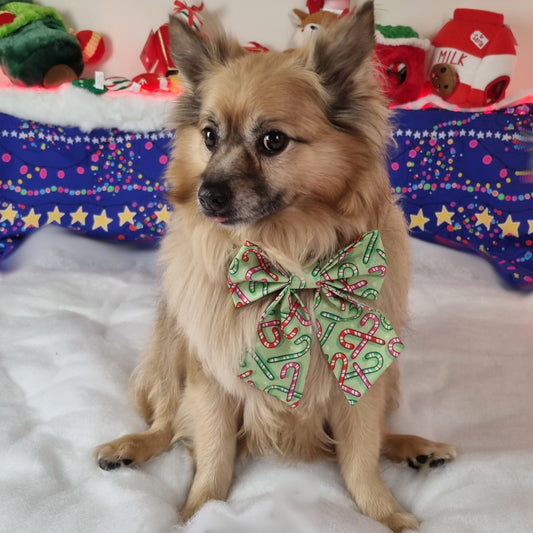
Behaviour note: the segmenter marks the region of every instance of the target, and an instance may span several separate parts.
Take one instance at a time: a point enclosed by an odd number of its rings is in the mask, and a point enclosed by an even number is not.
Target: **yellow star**
[[[0,210],[1,218],[0,217],[0,222],[7,220],[13,225],[15,221],[16,216],[18,213],[17,211],[13,209],[13,205],[12,204],[8,204],[7,208]]]
[[[505,222],[498,225],[502,230],[504,236],[513,236],[518,237],[519,235],[518,228],[521,222],[514,222],[510,214],[508,216]]]
[[[164,207],[159,211],[154,211],[157,216],[157,223],[163,222],[168,223],[170,220],[170,214],[171,214],[166,205],[164,205]]]
[[[439,226],[445,222],[449,224],[452,224],[452,218],[455,213],[455,212],[449,212],[444,204],[441,211],[434,214],[437,216],[437,225]]]
[[[493,216],[489,215],[488,210],[488,208],[484,208],[486,209],[481,213],[477,215],[477,219],[475,224],[476,226],[481,225],[485,225],[487,231],[490,230],[490,227],[493,220]]]
[[[412,228],[418,227],[423,231],[424,231],[424,227],[427,222],[429,222],[429,219],[424,216],[422,208],[420,208],[418,213],[415,215],[410,215],[410,220],[409,229],[414,229]]]
[[[52,212],[47,212],[48,217],[47,224],[50,224],[54,222],[61,224],[61,218],[66,214],[60,211],[59,210],[57,204]]]
[[[107,232],[108,230],[108,226],[112,221],[112,219],[107,217],[107,214],[105,209],[103,209],[100,215],[93,215],[94,222],[93,225],[92,229],[94,230],[98,228],[102,228],[103,230]]]
[[[533,220],[528,220],[528,224],[529,226],[528,230],[528,234],[533,234]]]
[[[82,206],[79,206],[79,207],[76,212],[70,213],[71,219],[71,225],[78,223],[83,226],[85,225],[85,221],[88,214],[87,212],[84,212]]]
[[[34,210],[34,208],[32,208],[30,212],[27,216],[21,218],[25,221],[25,225],[23,229],[27,229],[32,227],[37,228],[39,228],[39,220],[41,216],[40,214],[36,214]]]
[[[122,226],[127,223],[133,224],[134,222],[134,218],[137,213],[138,212],[131,212],[127,206],[125,206],[124,211],[120,213],[118,213],[119,219],[120,219],[119,226]]]

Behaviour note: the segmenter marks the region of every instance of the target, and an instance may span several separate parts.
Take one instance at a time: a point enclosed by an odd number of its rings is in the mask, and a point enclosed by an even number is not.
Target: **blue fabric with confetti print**
[[[153,245],[164,234],[170,211],[164,199],[167,188],[163,180],[163,172],[166,166],[172,132],[133,133],[104,129],[83,133],[76,128],[66,128],[20,119],[0,113],[0,258],[4,258],[15,249],[25,236],[48,224],[57,224],[90,236],[119,241],[133,241],[145,245]]]
[[[533,196],[532,143],[533,103],[487,113],[457,112],[433,109],[396,111],[395,146],[390,155],[390,173],[393,190],[400,194],[412,236],[476,253],[491,261],[508,285],[523,290],[533,290]],[[59,224],[72,230],[104,239],[153,244],[164,234],[170,208],[165,199],[167,188],[163,180],[172,134],[167,132],[129,133],[117,130],[95,130],[86,135],[77,129],[46,125],[0,114],[0,259],[11,253],[26,235],[47,224]]]
[[[397,111],[394,136],[397,145],[391,154],[390,173],[393,188],[400,196],[412,236],[477,253],[492,262],[505,282],[518,289],[533,290],[533,172],[532,168],[533,130],[533,103],[486,113],[460,112],[433,109]]]

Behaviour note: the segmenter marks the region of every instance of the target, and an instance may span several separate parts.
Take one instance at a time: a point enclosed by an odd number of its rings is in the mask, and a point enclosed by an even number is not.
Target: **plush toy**
[[[502,99],[509,84],[516,57],[516,41],[510,29],[504,23],[504,18],[502,14],[487,11],[470,9],[456,9],[452,20],[448,22],[434,38],[429,79],[431,90],[439,95],[445,100],[460,107],[480,107],[492,104]]]
[[[429,47],[429,41],[425,39],[420,39],[418,34],[410,28],[405,26],[377,26],[376,33],[376,47],[374,57],[379,69],[383,75],[384,91],[389,98],[392,104],[400,104],[415,100],[419,97],[424,86],[424,71],[426,51]],[[300,46],[313,35],[318,28],[330,25],[339,18],[349,13],[349,0],[308,0],[307,5],[308,12],[298,9],[293,9],[293,13],[297,18],[298,30],[294,38],[294,45]]]
[[[296,19],[298,30],[294,37],[294,45],[301,46],[320,26],[327,26],[331,24],[341,16],[343,16],[349,12],[349,0],[308,0],[307,5],[308,13],[299,9],[292,9]]]
[[[8,0],[0,0],[0,64],[8,77],[15,83],[30,86],[36,85],[50,87],[74,80],[82,73],[84,66],[81,47],[77,38],[69,33],[56,10],[52,8],[35,5],[32,0],[21,0],[13,2]]]
[[[393,105],[403,104],[417,99],[423,91],[425,79],[425,66],[426,52],[430,45],[429,40],[420,38],[418,34],[412,28],[405,26],[384,26],[376,25],[376,39],[375,58],[384,83],[384,91]]]

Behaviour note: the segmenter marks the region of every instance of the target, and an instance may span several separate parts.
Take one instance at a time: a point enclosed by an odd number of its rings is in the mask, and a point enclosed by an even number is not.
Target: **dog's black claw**
[[[103,457],[98,460],[98,464],[100,468],[107,471],[116,469],[122,466],[122,462],[111,461],[104,457]]]
[[[127,459],[122,459],[122,464],[126,466],[127,466],[133,463],[133,461],[134,460],[130,459],[125,458]]]
[[[428,460],[429,459],[428,455],[419,455],[416,457],[416,461],[420,464],[425,464]]]
[[[418,470],[420,469],[420,465],[418,464],[410,458],[408,458],[407,463],[408,461],[408,466],[416,470]]]
[[[446,461],[444,458],[438,458],[440,459],[436,459],[430,462],[429,465],[431,468],[435,468],[443,465]]]

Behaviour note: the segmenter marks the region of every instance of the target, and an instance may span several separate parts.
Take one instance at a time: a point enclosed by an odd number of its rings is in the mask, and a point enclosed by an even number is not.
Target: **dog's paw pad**
[[[429,462],[429,467],[431,468],[435,468],[441,466],[445,464],[447,460],[444,458],[437,458],[439,459],[435,459]]]
[[[437,468],[444,465],[452,460],[456,457],[456,452],[451,446],[449,450],[441,450],[441,452],[435,452],[427,454],[421,454],[413,458],[408,458],[407,461],[408,466],[418,471],[424,468]]]
[[[410,458],[408,458],[407,461],[408,466],[413,469],[418,470],[422,467],[422,464],[417,461],[416,459],[414,460]]]
[[[133,460],[131,459],[119,457],[110,458],[106,457],[99,457],[98,460],[98,466],[102,469],[108,471],[117,469],[123,466],[127,466],[132,464]]]

